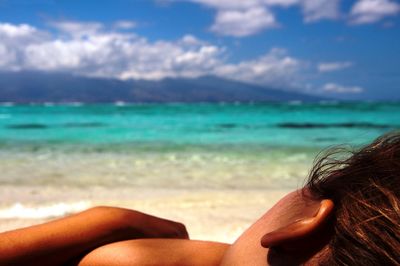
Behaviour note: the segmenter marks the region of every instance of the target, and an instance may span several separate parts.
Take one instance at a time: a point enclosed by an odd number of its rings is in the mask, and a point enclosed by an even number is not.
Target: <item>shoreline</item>
[[[132,188],[122,187],[118,188],[95,187],[85,188],[26,186],[20,186],[2,185],[0,189],[2,200],[0,207],[0,232],[45,222],[87,208],[100,205],[105,205],[129,208],[165,218],[182,222],[185,224],[190,235],[191,239],[206,240],[230,243],[234,242],[238,236],[281,198],[292,190],[288,189],[248,189],[244,190],[232,189],[172,189]],[[34,213],[35,217],[29,217],[29,213]]]

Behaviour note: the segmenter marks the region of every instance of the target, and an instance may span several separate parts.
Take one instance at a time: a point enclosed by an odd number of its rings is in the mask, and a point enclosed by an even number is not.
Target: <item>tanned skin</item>
[[[221,243],[202,241],[174,239],[141,239],[137,240],[129,240],[110,244],[99,248],[90,253],[81,260],[78,265],[82,266],[162,266],[216,266],[220,265],[224,254],[230,245]]]
[[[304,190],[290,193],[282,199],[247,230],[232,245],[213,242],[188,240],[188,234],[184,225],[131,210],[111,207],[96,207],[84,212],[44,224],[16,230],[0,234],[0,265],[34,265],[123,266],[218,266],[238,266],[249,265],[253,266],[278,265],[315,265],[319,254],[323,251],[330,239],[329,218],[334,207],[331,200],[319,200],[304,196]]]
[[[250,227],[231,245],[219,243],[188,240],[160,239],[155,239],[124,241],[103,246],[86,255],[80,262],[78,266],[133,266],[137,265],[144,266],[230,266],[242,266],[246,265],[253,266],[278,265],[317,265],[318,257],[328,243],[330,237],[329,223],[326,223],[334,207],[330,200],[315,200],[310,197],[304,196],[308,191],[300,190],[287,195]],[[279,246],[280,253],[270,252],[272,246]]]
[[[35,226],[2,233],[0,235],[0,265],[38,265],[43,266],[50,265],[54,266],[63,265],[78,259],[96,248],[107,244],[124,240],[142,238],[178,238],[187,239],[188,235],[185,226],[182,224],[159,218],[135,211],[126,209],[110,207],[96,207],[86,211],[64,218],[47,223]]]

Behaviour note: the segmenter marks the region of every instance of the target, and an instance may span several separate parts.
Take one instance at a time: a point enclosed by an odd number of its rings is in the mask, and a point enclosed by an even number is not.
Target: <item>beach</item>
[[[348,147],[357,147],[386,132],[400,128],[400,105],[392,103],[323,103],[306,104],[297,102],[277,104],[237,104],[113,105],[56,105],[52,104],[32,105],[17,105],[9,104],[0,106],[0,232],[43,222],[95,206],[102,205],[125,207],[182,222],[186,225],[192,239],[211,240],[231,243],[251,224],[288,192],[302,187],[315,158],[322,149],[344,143]]]
[[[3,208],[0,212],[0,230],[3,231],[40,223],[80,210],[93,206],[105,205],[129,208],[185,223],[191,239],[210,240],[231,243],[250,225],[275,203],[276,199],[280,198],[288,192],[284,190],[274,190],[270,191],[258,190],[241,191],[237,190],[183,190],[145,189],[116,188],[110,189],[102,187],[94,187],[89,190],[68,188],[53,190],[40,187],[2,187],[0,191],[4,198],[7,198],[8,202],[2,202],[2,206],[8,206],[7,211]],[[39,201],[42,207],[36,206]],[[17,206],[14,202],[19,202]]]

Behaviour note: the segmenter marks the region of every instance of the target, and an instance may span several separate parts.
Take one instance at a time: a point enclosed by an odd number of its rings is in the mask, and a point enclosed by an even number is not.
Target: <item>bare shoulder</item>
[[[229,246],[228,244],[213,242],[188,240],[170,239],[138,239],[118,242],[106,245],[96,249],[88,254],[79,262],[78,266],[123,266],[127,265],[156,266],[160,265],[167,266],[172,266],[176,265],[183,266],[192,266],[219,265],[225,252]]]

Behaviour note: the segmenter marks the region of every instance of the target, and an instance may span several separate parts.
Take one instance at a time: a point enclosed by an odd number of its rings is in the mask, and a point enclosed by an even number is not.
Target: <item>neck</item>
[[[260,243],[262,236],[277,229],[304,218],[315,215],[319,208],[319,200],[314,199],[309,195],[307,191],[302,190],[298,190],[288,194],[283,198],[240,236],[228,250],[224,257],[221,265],[225,266],[246,265],[275,265],[275,263],[284,259],[281,255],[285,255],[282,251],[263,248]],[[308,252],[287,254],[296,261],[303,263],[307,261],[312,261],[325,248],[330,236],[326,234],[322,237],[321,233],[314,238],[322,240],[317,246]],[[284,265],[290,265],[293,263],[289,263]],[[287,258],[288,256],[283,256]]]

